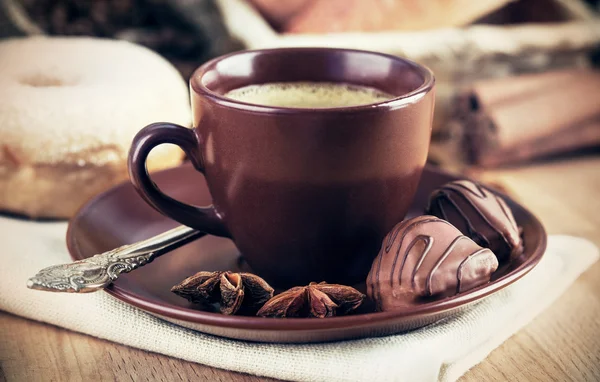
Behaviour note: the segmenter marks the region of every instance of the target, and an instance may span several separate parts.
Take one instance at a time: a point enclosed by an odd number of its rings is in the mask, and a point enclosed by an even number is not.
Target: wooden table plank
[[[217,369],[131,348],[51,326],[27,320],[0,312],[0,381],[46,380],[118,380],[153,381],[158,380],[269,381],[271,380]],[[498,348],[483,362],[468,372],[460,381],[538,381],[561,380],[591,381],[600,380],[600,263],[595,265],[581,277],[545,312]],[[507,188],[515,198],[529,207],[543,222],[549,234],[571,234],[586,237],[600,246],[600,156],[596,155],[505,170],[489,171],[482,175],[484,179],[498,183]]]
[[[538,381],[560,380],[591,381],[600,380],[600,263],[596,263],[585,273],[545,312],[491,353],[487,359],[463,376],[464,381],[498,381],[515,380]],[[540,218],[549,234],[567,234],[585,237],[600,247],[600,156],[583,157],[506,170],[489,171],[482,175],[484,180],[497,183],[509,190],[512,196],[527,206]]]
[[[231,372],[185,361],[125,346],[66,330],[53,326],[20,318],[0,311],[0,374],[8,381],[97,381],[101,380],[138,381],[181,381],[200,380],[223,381],[268,381],[272,380],[244,374]]]

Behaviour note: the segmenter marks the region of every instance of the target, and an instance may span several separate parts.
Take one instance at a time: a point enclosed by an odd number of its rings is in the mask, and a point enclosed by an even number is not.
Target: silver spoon
[[[81,260],[66,264],[56,265],[45,268],[40,271],[33,277],[28,280],[27,287],[31,289],[56,292],[84,293],[97,291],[105,288],[118,278],[121,273],[127,273],[151,262],[156,258],[201,237],[207,234],[185,226],[180,226],[145,240],[118,248]]]

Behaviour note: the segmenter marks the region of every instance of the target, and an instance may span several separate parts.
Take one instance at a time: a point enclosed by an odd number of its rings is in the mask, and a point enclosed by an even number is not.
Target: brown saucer
[[[230,338],[266,342],[317,342],[386,335],[421,327],[457,313],[468,306],[516,281],[530,271],[540,260],[546,248],[546,234],[540,222],[526,209],[506,197],[518,223],[523,229],[525,248],[523,256],[509,267],[505,266],[494,273],[492,283],[449,298],[424,304],[406,311],[358,314],[324,319],[275,319],[224,315],[196,310],[184,299],[170,292],[171,287],[186,277],[200,270],[236,270],[243,266],[237,250],[230,240],[207,236],[176,250],[129,274],[123,275],[106,291],[114,297],[173,323],[206,333]],[[124,183],[97,197],[84,206],[71,221],[67,235],[67,244],[73,260],[83,259],[119,246],[144,239],[176,226],[175,222],[156,212],[141,199],[129,183]],[[185,202],[203,205],[210,204],[211,199],[202,176],[189,165],[154,174],[153,178],[165,193]],[[409,215],[414,216],[422,214],[430,192],[442,184],[459,178],[429,167],[423,173],[420,185]],[[205,191],[199,193],[199,187]]]

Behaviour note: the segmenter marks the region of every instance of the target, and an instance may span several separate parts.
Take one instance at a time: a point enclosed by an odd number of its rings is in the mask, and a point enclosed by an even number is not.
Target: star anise
[[[231,315],[236,313],[253,314],[267,301],[272,298],[274,290],[261,278],[255,275],[248,273],[219,272],[200,272],[192,276],[187,278],[177,285],[171,288],[171,291],[180,296],[185,298],[194,303],[205,304],[219,303],[221,313]]]
[[[362,293],[351,287],[336,284],[316,283],[313,282],[306,286],[292,288],[270,299],[264,305],[257,313],[258,316],[265,317],[277,317],[281,318],[292,317],[312,317],[323,318],[346,314],[355,309],[361,305],[365,297]]]

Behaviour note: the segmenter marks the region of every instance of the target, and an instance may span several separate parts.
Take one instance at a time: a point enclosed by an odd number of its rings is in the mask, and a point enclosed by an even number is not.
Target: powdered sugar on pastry
[[[133,136],[142,128],[151,122],[168,121],[188,126],[190,119],[189,101],[187,86],[175,68],[157,54],[147,49],[127,42],[90,38],[68,38],[32,37],[6,40],[0,43],[0,160],[0,210],[7,210],[37,216],[70,216],[81,203],[92,195],[126,179],[126,158]],[[36,206],[36,199],[51,194],[54,198],[59,182],[68,180],[72,182],[70,187],[88,192],[76,192],[75,201],[67,208],[56,207],[48,208],[52,201]],[[163,146],[156,149],[149,161],[149,168],[165,168],[180,163],[182,152],[173,146]],[[90,179],[96,178],[106,180],[90,190]],[[46,176],[51,173],[63,175],[56,179]],[[69,188],[62,184],[61,192]],[[61,199],[68,199],[70,195],[63,195]],[[75,173],[86,173],[78,178]]]

